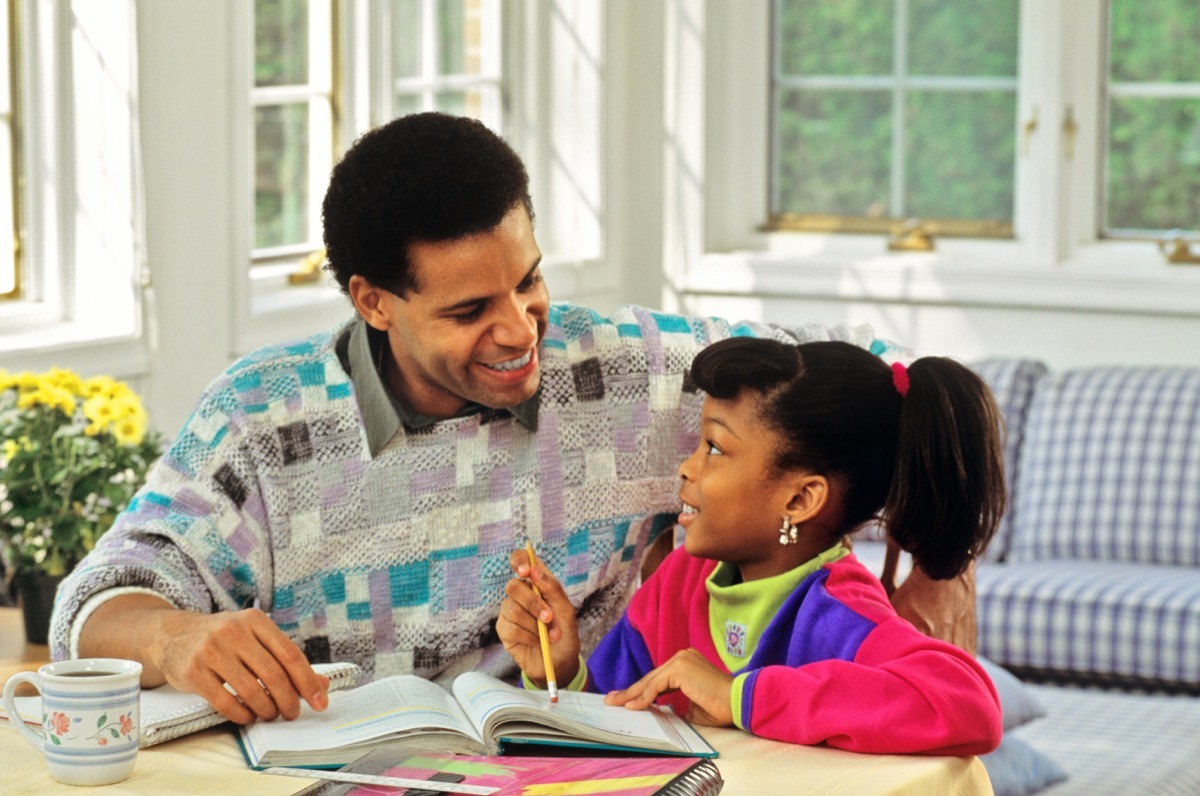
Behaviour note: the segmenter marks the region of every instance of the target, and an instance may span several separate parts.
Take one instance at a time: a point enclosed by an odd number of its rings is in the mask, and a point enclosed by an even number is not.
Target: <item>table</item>
[[[732,728],[701,728],[702,734],[720,753],[717,763],[725,782],[722,796],[774,796],[812,793],[854,796],[873,794],[937,794],[969,796],[993,794],[986,772],[978,758],[866,755],[819,747],[796,746],[762,739]],[[6,794],[84,793],[95,794],[231,793],[292,794],[314,781],[263,774],[247,768],[230,727],[217,727],[142,750],[132,777],[121,783],[106,787],[75,788],[54,782],[27,743],[6,722],[0,721],[0,789]],[[47,646],[26,644],[19,610],[0,607],[0,683],[18,671],[33,670],[50,658]]]

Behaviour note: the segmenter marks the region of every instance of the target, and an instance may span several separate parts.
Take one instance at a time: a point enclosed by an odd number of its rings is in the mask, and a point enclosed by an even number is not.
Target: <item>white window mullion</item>
[[[1029,257],[1036,262],[1048,265],[1061,260],[1063,199],[1060,182],[1060,131],[1057,124],[1063,104],[1060,47],[1068,28],[1061,2],[1046,3],[1041,0],[1023,0],[1020,13],[1018,115],[1016,120],[1017,154],[1014,227],[1016,236],[1025,245]]]
[[[309,199],[307,210],[307,225],[312,249],[320,248],[322,241],[321,203],[335,157],[333,105],[334,101],[334,37],[335,31],[332,0],[311,3],[308,32],[309,42],[309,70],[307,78],[313,94],[307,104],[309,144],[307,170],[307,192]]]
[[[440,52],[440,38],[438,34],[437,0],[422,0],[422,54],[421,75],[426,84],[422,93],[422,102],[421,107],[425,110],[434,110],[436,106],[436,92],[432,83],[434,78],[438,73],[438,59]]]
[[[890,214],[897,217],[908,214],[905,202],[906,145],[907,129],[905,108],[906,98],[908,22],[908,0],[896,0],[894,5],[895,21],[893,32],[892,126],[891,158],[890,171],[891,179]]]
[[[1045,119],[1060,133],[1056,151],[1059,156],[1061,194],[1058,215],[1062,239],[1055,250],[1061,258],[1069,257],[1081,246],[1096,244],[1102,211],[1102,143],[1105,137],[1105,119],[1103,95],[1108,34],[1105,4],[1091,0],[1064,0],[1063,18],[1066,22],[1059,36],[1061,81],[1063,88],[1062,102],[1055,117]],[[1063,138],[1063,128],[1068,111],[1076,127],[1073,141],[1069,145]]]

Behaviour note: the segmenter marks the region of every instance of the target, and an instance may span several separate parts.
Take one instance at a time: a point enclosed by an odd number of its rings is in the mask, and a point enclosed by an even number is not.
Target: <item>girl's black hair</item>
[[[894,381],[892,368],[870,352],[845,342],[814,342],[795,345],[768,339],[738,337],[715,342],[696,355],[690,371],[693,382],[713,398],[732,399],[748,390],[758,395],[758,416],[784,440],[773,460],[778,471],[805,470],[835,478],[844,488],[839,510],[844,533],[877,516],[883,519],[892,538],[934,579],[948,579],[960,574],[987,546],[1005,509],[1006,495],[1002,459],[1002,421],[992,393],[980,377],[964,365],[948,358],[924,357],[907,366],[908,394],[902,397]]]

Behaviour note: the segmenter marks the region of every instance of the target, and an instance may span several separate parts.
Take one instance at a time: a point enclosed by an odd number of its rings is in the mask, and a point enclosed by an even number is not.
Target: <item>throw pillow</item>
[[[1054,761],[1032,748],[1025,742],[1009,733],[1005,733],[999,746],[992,752],[979,757],[989,775],[995,796],[1026,796],[1068,778],[1067,774]]]
[[[1001,701],[1003,729],[1007,731],[1046,714],[1045,708],[1020,680],[997,664],[981,656],[976,658],[988,674],[996,688]]]

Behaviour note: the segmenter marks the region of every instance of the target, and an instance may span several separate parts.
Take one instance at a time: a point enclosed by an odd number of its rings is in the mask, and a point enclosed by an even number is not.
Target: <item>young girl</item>
[[[657,700],[698,723],[741,728],[775,740],[879,753],[983,754],[997,747],[1002,731],[997,691],[973,657],[951,644],[926,636],[896,614],[879,580],[857,561],[842,537],[878,515],[892,538],[931,578],[956,578],[986,546],[1004,508],[999,413],[985,384],[970,369],[945,358],[921,358],[908,367],[889,365],[861,348],[836,341],[789,345],[767,339],[735,338],[713,344],[695,357],[691,378],[705,393],[698,448],[679,466],[684,546],[673,551],[635,594],[624,616],[582,665],[574,610],[558,581],[543,567],[531,568],[523,550],[509,559],[518,577],[510,581],[497,625],[499,636],[525,675],[527,687],[546,683],[536,621],[550,625],[552,661],[559,685],[607,693],[608,703],[641,710]]]

